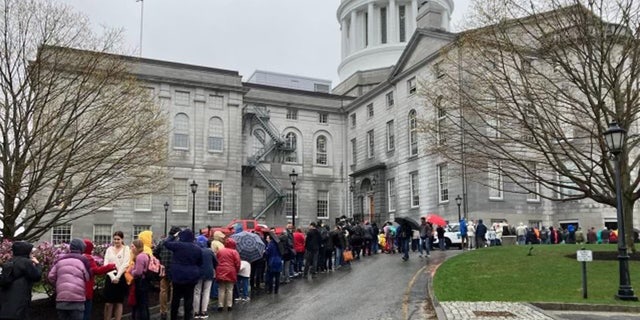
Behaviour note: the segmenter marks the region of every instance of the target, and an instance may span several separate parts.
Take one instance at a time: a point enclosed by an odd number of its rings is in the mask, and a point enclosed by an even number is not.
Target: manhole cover
[[[515,314],[505,311],[473,311],[474,315],[478,317],[515,317]]]

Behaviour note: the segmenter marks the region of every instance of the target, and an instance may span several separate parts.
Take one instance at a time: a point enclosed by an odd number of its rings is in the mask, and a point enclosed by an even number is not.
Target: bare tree
[[[95,212],[97,208],[109,206],[117,199],[136,197],[164,187],[167,127],[165,117],[158,106],[130,72],[136,60],[110,53],[120,50],[120,31],[107,31],[101,36],[94,35],[86,18],[73,12],[67,7],[48,1],[26,0],[2,0],[0,4],[0,45],[0,140],[0,190],[2,233],[4,237],[19,240],[35,240],[54,227]]]
[[[615,173],[603,136],[610,122],[616,122],[629,131],[621,158],[622,186],[627,243],[632,244],[633,205],[640,196],[637,171],[640,155],[635,149],[640,141],[638,134],[640,55],[639,39],[640,23],[640,3],[631,0],[611,1],[590,1],[584,4],[577,0],[477,0],[471,19],[475,27],[461,33],[442,53],[443,61],[439,64],[444,76],[424,83],[427,105],[438,110],[423,120],[423,128],[434,152],[463,168],[466,177],[494,188],[507,181],[517,186],[510,192],[519,192],[554,201],[569,201],[588,199],[616,207]]]

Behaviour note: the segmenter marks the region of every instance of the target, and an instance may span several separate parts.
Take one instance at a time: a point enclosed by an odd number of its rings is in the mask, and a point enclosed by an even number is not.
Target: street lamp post
[[[457,197],[455,199],[457,205],[458,211],[458,223],[461,219],[461,209],[462,199],[460,195],[457,195]]]
[[[164,232],[165,238],[167,235],[167,214],[170,204],[166,201],[163,206],[164,206]]]
[[[295,194],[298,174],[295,171],[295,169],[292,169],[292,171],[289,175],[290,181],[292,185],[292,223],[294,230],[296,225],[295,221],[296,215],[296,192]]]
[[[618,226],[618,249],[619,271],[619,288],[615,298],[622,300],[638,301],[638,297],[635,296],[630,282],[629,267],[628,262],[629,258],[626,246],[623,208],[622,203],[622,191],[620,165],[620,155],[623,151],[625,138],[626,134],[626,130],[620,127],[617,122],[611,122],[608,129],[604,134],[604,137],[607,147],[614,158],[616,193],[616,203]]]
[[[193,231],[195,235],[196,234],[195,227],[195,206],[196,202],[195,201],[195,197],[198,185],[195,181],[194,179],[190,185],[192,194],[193,194],[192,216],[192,233]]]

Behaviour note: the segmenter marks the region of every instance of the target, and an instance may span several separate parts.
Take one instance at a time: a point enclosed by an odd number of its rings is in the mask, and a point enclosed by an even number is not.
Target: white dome
[[[428,1],[422,0],[342,0],[337,12],[337,17],[341,27],[341,35],[342,59],[338,71],[341,80],[344,80],[357,71],[369,70],[391,66],[397,62],[407,42],[415,30],[419,7],[423,5],[435,4],[444,9],[441,28],[449,31],[449,21],[454,8],[453,0],[432,0]]]

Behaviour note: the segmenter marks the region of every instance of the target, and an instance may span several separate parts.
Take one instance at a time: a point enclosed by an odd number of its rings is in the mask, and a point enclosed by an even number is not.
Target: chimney
[[[420,4],[418,11],[417,20],[417,28],[428,28],[445,29],[443,25],[444,21],[445,9],[439,4],[434,1],[426,1],[422,0]]]

